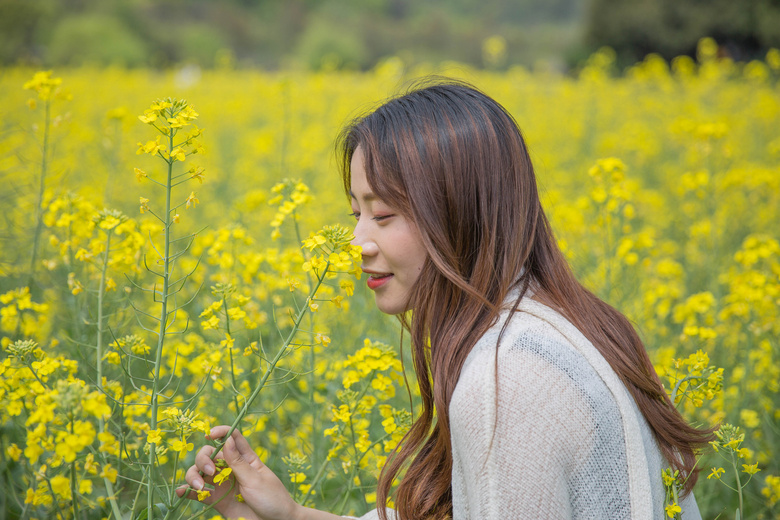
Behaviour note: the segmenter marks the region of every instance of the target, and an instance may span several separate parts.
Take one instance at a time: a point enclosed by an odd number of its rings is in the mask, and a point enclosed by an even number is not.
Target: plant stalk
[[[45,188],[45,182],[47,171],[47,162],[50,122],[50,108],[51,102],[47,99],[45,103],[44,135],[42,151],[41,170],[38,194],[36,205],[36,225],[33,240],[33,246],[27,287],[31,294],[35,276],[35,268],[37,263],[39,243],[43,225],[43,200]]]
[[[162,355],[167,325],[167,306],[170,275],[170,259],[171,227],[172,223],[171,216],[171,204],[173,160],[169,153],[173,150],[173,130],[169,134],[168,173],[166,187],[166,201],[163,269],[163,286],[161,298],[160,329],[158,335],[158,342],[154,367],[153,385],[151,399],[151,408],[150,429],[155,430],[157,426],[157,419],[159,392],[160,374],[162,362]],[[147,507],[148,520],[153,520],[153,505],[156,453],[156,443],[150,443]]]
[[[98,296],[98,321],[96,357],[97,380],[96,385],[100,392],[104,394],[103,383],[102,367],[103,355],[103,332],[104,310],[104,303],[106,276],[109,259],[110,248],[113,229],[107,230],[107,234],[105,254],[102,268]],[[104,477],[103,479],[111,509],[116,519],[120,520],[122,517],[115,495],[115,491],[111,482],[108,477]],[[105,421],[101,416],[98,421],[98,427],[99,433],[105,433]]]

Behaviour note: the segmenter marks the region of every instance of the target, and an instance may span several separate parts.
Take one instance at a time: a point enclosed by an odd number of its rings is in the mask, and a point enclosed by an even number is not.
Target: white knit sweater
[[[498,350],[498,375],[496,379],[496,344],[508,310],[477,343],[466,360],[451,401],[450,411],[453,466],[452,475],[453,519],[665,519],[662,469],[667,466],[649,427],[627,389],[595,347],[571,323],[552,309],[526,297],[509,323]],[[692,494],[681,503],[684,520],[701,520],[695,499]],[[360,519],[375,520],[378,516],[376,509]]]

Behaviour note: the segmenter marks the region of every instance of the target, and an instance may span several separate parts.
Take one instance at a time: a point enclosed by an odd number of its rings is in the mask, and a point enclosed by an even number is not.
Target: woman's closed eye
[[[389,214],[385,215],[376,215],[371,219],[377,222],[381,222],[385,220],[395,216],[395,214]],[[355,211],[353,212],[348,214],[348,216],[355,218],[357,220],[359,220],[361,216],[360,212]]]

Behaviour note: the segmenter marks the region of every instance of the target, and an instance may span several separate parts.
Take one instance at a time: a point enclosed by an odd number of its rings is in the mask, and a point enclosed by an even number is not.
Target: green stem
[[[227,346],[229,355],[231,380],[234,393],[233,398],[237,412],[239,409],[239,403],[236,394],[238,391],[238,386],[235,377],[234,360],[233,358],[232,347],[229,343]],[[222,301],[226,320],[226,333],[232,338],[230,323],[230,318],[226,299],[223,295]]]
[[[732,465],[735,471],[736,480],[737,486],[737,490],[739,502],[739,507],[740,517],[744,519],[743,495],[741,481],[737,464],[734,451],[732,449],[731,454],[731,459]]]
[[[102,379],[103,339],[104,301],[107,269],[109,261],[109,256],[112,234],[112,230],[107,230],[106,246],[100,281],[98,297],[98,319],[96,363],[97,377],[97,388],[102,394],[104,391]],[[122,517],[115,495],[115,491],[111,482],[106,476],[103,479],[106,490],[113,514],[117,520],[121,519]],[[100,417],[98,423],[98,427],[99,433],[105,433],[105,424],[104,419]],[[103,455],[104,463],[108,462]]]
[[[65,517],[60,507],[58,498],[54,491],[50,480],[46,476],[46,482],[53,500],[55,506],[58,513],[59,517],[64,519]]]
[[[79,515],[78,500],[77,502],[78,494],[78,489],[76,481],[76,467],[75,461],[70,464],[71,495],[72,493],[71,504],[73,512],[73,516],[74,520],[77,520]],[[74,435],[74,419],[72,409],[68,415],[69,419],[70,433]]]
[[[50,123],[50,100],[46,100],[45,105],[44,136],[42,152],[41,169],[39,188],[36,206],[36,224],[33,241],[33,248],[31,258],[29,279],[28,280],[28,289],[32,294],[32,288],[35,276],[35,268],[37,261],[39,243],[43,225],[43,200],[45,188],[45,180],[47,172],[47,159],[49,135]]]
[[[162,362],[162,355],[167,325],[167,307],[170,276],[170,255],[171,233],[171,200],[173,165],[174,159],[170,157],[170,153],[173,149],[173,129],[169,133],[169,156],[166,160],[168,164],[168,171],[166,187],[165,233],[164,238],[163,275],[163,287],[161,295],[161,305],[160,324],[152,387],[150,429],[155,430],[157,426],[157,420],[160,378],[160,373]],[[156,443],[151,443],[149,452],[147,510],[148,520],[153,520],[153,501],[155,489],[154,482],[156,456]]]
[[[109,254],[112,234],[112,230],[107,230],[106,246],[101,273],[98,296],[97,345],[96,360],[97,380],[96,387],[103,393],[102,376],[103,339],[104,301],[107,269],[109,261]]]
[[[321,465],[311,482],[311,486],[307,492],[302,498],[300,502],[301,505],[305,505],[306,502],[317,484],[324,474],[327,467],[330,463],[330,461],[326,459]]]
[[[692,375],[687,375],[676,383],[674,388],[671,394],[671,399],[672,403],[676,405],[675,400],[681,384],[687,381],[697,379],[702,379],[702,376]]]
[[[312,406],[312,410],[317,409],[314,405],[314,397],[316,381],[316,376],[315,372],[316,366],[316,355],[314,343],[314,328],[315,322],[313,313],[309,315],[309,342],[312,346],[309,352],[309,385],[308,398],[309,402]],[[319,456],[321,440],[319,436],[314,436],[312,444],[312,449],[311,460],[319,460]],[[302,238],[297,213],[294,209],[291,215],[298,243],[302,243]],[[318,420],[318,415],[312,411],[312,431],[316,433],[319,429]],[[310,287],[312,286],[311,272],[306,272],[307,279]],[[304,261],[309,261],[305,248],[302,248]]]
[[[79,516],[79,512],[77,499],[78,495],[78,489],[76,481],[76,477],[75,462],[72,462],[70,469],[71,483],[72,501],[73,519],[77,520]]]

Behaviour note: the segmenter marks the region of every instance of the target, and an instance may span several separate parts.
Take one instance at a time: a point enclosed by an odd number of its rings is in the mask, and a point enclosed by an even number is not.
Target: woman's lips
[[[367,279],[367,285],[371,290],[375,290],[387,283],[394,276],[391,274],[371,274]]]

